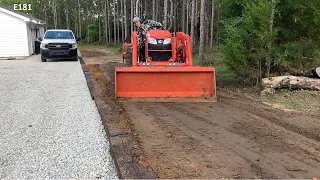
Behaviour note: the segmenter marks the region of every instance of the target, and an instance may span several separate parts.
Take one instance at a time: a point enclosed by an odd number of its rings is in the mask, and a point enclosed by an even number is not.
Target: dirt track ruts
[[[105,123],[112,136],[119,134],[127,140],[127,149],[134,158],[130,157],[122,158],[122,163],[134,163],[136,167],[122,173],[124,178],[149,178],[155,175],[160,178],[307,178],[320,177],[320,117],[304,115],[296,112],[285,112],[246,98],[240,95],[230,96],[218,92],[220,101],[203,103],[189,102],[170,103],[140,102],[127,101],[121,102],[113,99],[113,85],[114,67],[118,64],[106,59],[104,64],[88,66],[94,78],[95,87],[100,89],[95,98],[101,102],[103,112],[109,115],[105,119]],[[132,158],[132,161],[125,161],[126,158]],[[116,155],[121,157],[121,152]]]

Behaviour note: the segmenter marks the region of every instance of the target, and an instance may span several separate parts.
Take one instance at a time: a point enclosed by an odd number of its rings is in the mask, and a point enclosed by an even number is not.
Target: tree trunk
[[[186,21],[187,21],[186,24],[186,33],[189,34],[189,16],[190,18],[189,13],[190,15],[189,8],[190,10],[189,6],[190,8],[189,1],[189,0],[187,2],[187,12],[186,16],[187,14]]]
[[[207,49],[208,51],[209,45],[209,38],[210,40],[209,35],[210,30],[209,27],[210,27],[209,24],[210,24],[209,21],[210,23],[209,19],[210,15],[209,14],[209,8],[211,13],[211,8],[207,7],[209,6],[209,2],[206,1],[205,12],[205,19],[204,28],[205,26],[204,30],[205,28],[204,33],[205,34],[204,41],[205,39],[204,44],[204,51],[205,53]]]
[[[124,42],[124,20],[123,15],[124,17],[123,13],[124,15],[123,10],[124,12],[123,7],[123,0],[120,0],[121,4],[121,32],[122,42]]]
[[[201,4],[200,17],[200,37],[199,54],[199,64],[202,65],[204,60],[204,50],[205,34],[205,0],[201,0]]]
[[[104,5],[104,16],[105,30],[105,43],[108,43],[109,42],[108,38],[109,40],[108,35],[108,19],[107,10],[107,6],[108,0],[103,1],[105,2]]]
[[[91,44],[91,38],[89,34],[89,25],[90,21],[89,16],[86,16],[86,21],[84,22],[87,22],[85,28],[86,26],[86,30],[87,36],[86,34],[87,38],[87,42]],[[86,6],[86,11],[84,12],[89,12],[89,8],[90,7]]]
[[[199,12],[198,7],[199,9],[198,4],[198,0],[196,0],[195,9],[195,13],[196,23],[196,25],[199,17],[199,13],[198,15]]]
[[[111,30],[112,21],[110,15],[110,2],[111,1],[107,0],[107,9],[108,13],[107,11],[108,23],[108,37],[109,35],[108,39],[110,45],[111,44],[112,38],[112,28]]]
[[[198,0],[196,0],[195,5],[195,20],[194,35],[194,46],[199,46],[199,36],[200,38],[199,32],[200,28],[199,27],[199,11],[198,7],[199,9],[198,2],[199,4]]]
[[[138,15],[141,19],[143,16],[142,12],[143,10],[142,6],[143,8],[142,3],[143,3],[142,0],[140,0],[139,3],[138,7],[135,7],[139,9],[139,13],[138,11],[139,14]]]
[[[213,49],[214,33],[214,25],[215,9],[215,0],[212,0],[212,9],[211,7],[212,12],[210,13],[212,13],[211,20],[211,25],[210,36],[211,34],[210,39],[210,49]]]
[[[79,36],[79,31],[77,23],[78,22],[77,15],[77,11],[74,11],[74,18],[75,16],[74,23],[74,27],[76,31],[77,36]]]
[[[173,18],[174,14],[174,5],[173,1],[175,0],[170,1],[172,2],[170,8],[170,25],[167,29],[166,27],[167,30],[171,30],[172,27],[174,22],[174,16]]]
[[[272,8],[270,17],[269,30],[269,35],[268,50],[268,54],[266,58],[266,76],[268,77],[270,76],[270,72],[272,57],[271,53],[272,49],[273,34],[274,18],[275,14],[276,0],[272,0]]]
[[[131,32],[133,32],[133,30],[134,28],[133,29],[134,24],[132,22],[134,14],[133,15],[134,11],[134,7],[133,0],[131,0],[131,15],[130,20],[131,28]]]
[[[195,15],[196,0],[192,0],[192,5],[191,20],[191,41],[192,47],[193,49],[195,42],[194,44],[195,38],[195,31],[194,33],[195,29],[195,17],[196,13]]]
[[[45,22],[48,22],[47,13],[46,7],[48,6],[45,6],[44,10],[45,18]],[[45,30],[49,27],[46,25],[45,28]]]
[[[68,3],[66,0],[65,6],[66,8],[65,9],[66,21],[67,29],[70,29],[70,25],[69,12]]]
[[[59,29],[63,29],[61,27],[61,19],[62,19],[61,15],[61,11],[60,8],[61,10],[60,4],[58,1],[57,8],[57,17],[58,23],[57,21],[57,26]]]
[[[173,13],[173,20],[171,17],[171,21],[174,21],[173,22],[173,23],[174,28],[172,29],[174,29],[173,32],[177,32],[177,5],[173,0],[173,4],[170,5],[173,6],[174,9],[172,13]],[[172,22],[169,22],[171,23],[172,23]],[[172,18],[172,15],[171,16]]]
[[[124,26],[125,36],[125,40],[127,40],[128,36],[129,38],[128,33],[127,18],[127,13],[128,15],[127,10],[127,0],[124,0],[124,24],[125,28]]]
[[[262,79],[262,85],[264,88],[264,89],[261,93],[262,95],[267,94],[272,94],[274,93],[276,89],[291,89],[295,90],[299,89],[312,90],[320,91],[320,79],[311,78],[294,76],[280,76],[276,77],[266,78]]]
[[[53,12],[54,24],[54,28],[57,29],[57,24],[58,26],[57,22],[58,24],[57,13],[57,4],[56,0],[52,0],[52,8]]]
[[[101,1],[99,0],[98,1],[98,5],[99,3],[98,8],[98,24],[99,28],[98,26],[99,34],[99,44],[101,44],[101,13],[100,15],[101,9],[100,10],[101,5]]]
[[[152,0],[152,11],[153,9],[152,14],[152,19],[155,20],[156,18],[156,0]]]
[[[148,11],[147,4],[147,0],[144,0],[144,19],[148,18]]]
[[[164,0],[164,4],[163,11],[164,11],[163,24],[164,29],[167,29],[167,11],[168,13],[167,9],[168,5],[168,0]]]
[[[163,20],[162,19],[161,14],[160,16],[161,13],[159,12],[163,11],[160,9],[164,7],[162,6],[161,5],[161,4],[159,0],[157,0],[156,3],[156,9],[159,9],[157,10],[156,11],[156,19],[159,21]]]
[[[216,16],[217,20],[215,21],[220,22],[220,5],[219,5],[217,7],[216,5],[216,10],[217,18]],[[216,33],[216,44],[219,48],[220,42],[220,38],[219,33]],[[219,23],[216,23],[216,32],[219,32],[219,27],[220,29]]]
[[[184,21],[186,21],[185,17],[186,17],[185,11],[186,7],[186,1],[184,0],[181,2],[183,3],[182,6],[181,16],[182,20],[182,32],[187,32],[185,30],[185,26],[186,22]]]
[[[78,0],[78,22],[79,32],[79,36],[82,37],[82,33],[81,22],[80,9],[80,0]]]
[[[119,5],[120,7],[119,2],[119,0],[116,0],[116,16],[117,30],[117,42],[119,45],[120,41],[120,27],[121,29],[120,24],[120,15],[121,15],[119,11]]]
[[[257,59],[258,69],[256,81],[256,87],[260,87],[259,86],[262,81],[262,72],[261,71],[262,67],[261,60],[258,59],[258,61]]]
[[[114,4],[113,2],[114,7],[114,11],[113,15],[114,19],[114,46],[117,42],[117,30],[116,15],[116,0],[114,0]]]
[[[98,40],[99,44],[101,44],[101,19],[99,14],[98,21],[98,31],[99,35]]]

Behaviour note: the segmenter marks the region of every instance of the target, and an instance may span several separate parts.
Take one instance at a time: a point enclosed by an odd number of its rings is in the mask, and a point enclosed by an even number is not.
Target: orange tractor
[[[123,46],[123,58],[128,67],[117,67],[115,71],[115,90],[116,98],[122,97],[127,98],[164,98],[185,97],[216,96],[215,72],[215,68],[193,66],[192,61],[192,53],[190,41],[190,37],[186,34],[182,32],[171,33],[170,31],[156,28],[152,28],[143,35],[135,30],[132,34],[131,44],[125,43]]]

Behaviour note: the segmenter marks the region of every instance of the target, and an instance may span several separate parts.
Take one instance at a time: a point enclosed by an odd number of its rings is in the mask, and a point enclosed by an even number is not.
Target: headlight
[[[77,48],[77,43],[73,43],[72,46],[73,49]]]
[[[170,44],[171,42],[171,38],[166,38],[165,40],[164,38],[163,44]]]
[[[45,43],[41,43],[40,47],[43,49],[46,49],[46,45],[48,44]]]
[[[152,38],[149,37],[148,39],[148,43],[153,44],[157,44],[157,43],[156,39]]]

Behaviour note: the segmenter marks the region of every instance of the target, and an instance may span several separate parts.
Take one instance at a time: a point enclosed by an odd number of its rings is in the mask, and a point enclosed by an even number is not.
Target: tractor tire
[[[127,47],[126,50],[126,55],[125,60],[126,66],[130,66],[128,67],[132,66],[132,45],[131,45]]]

